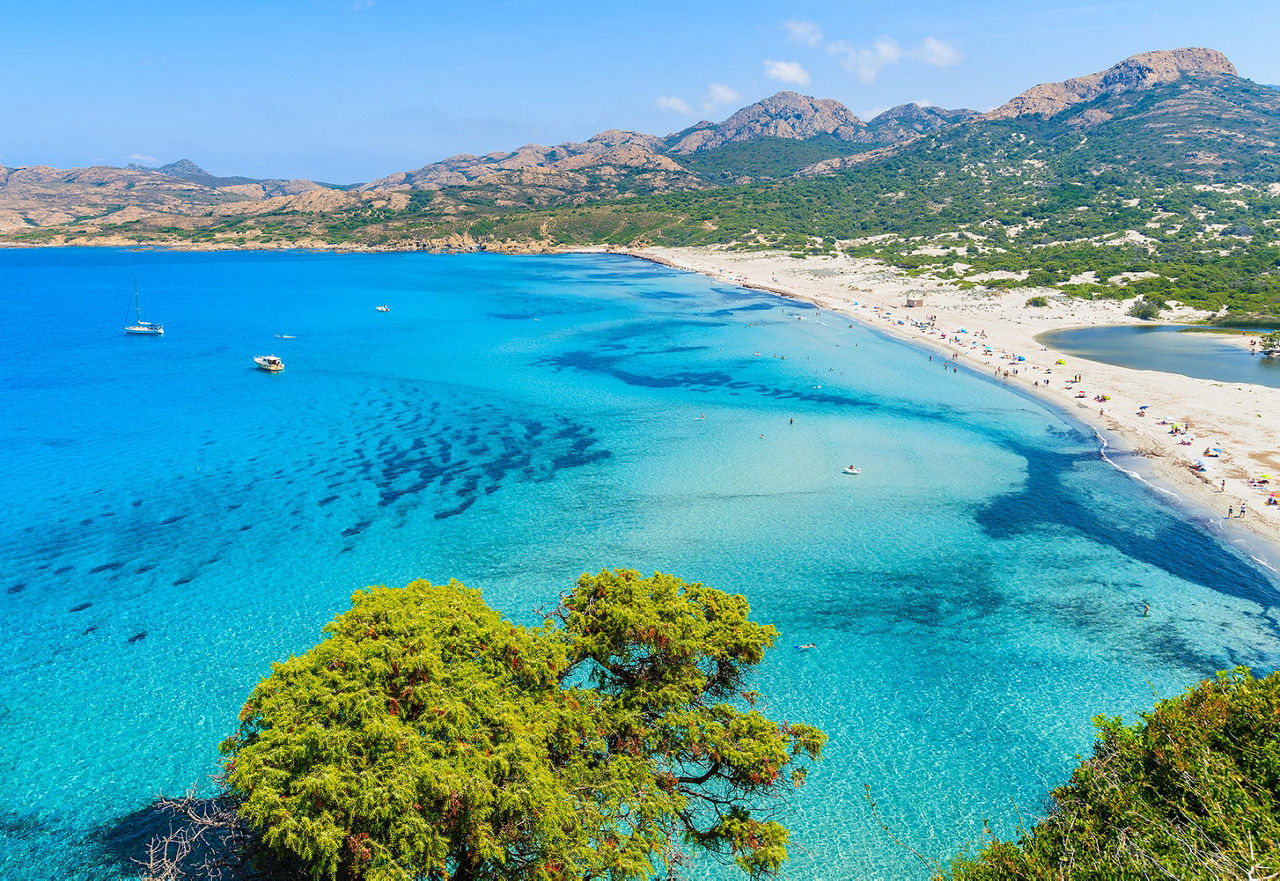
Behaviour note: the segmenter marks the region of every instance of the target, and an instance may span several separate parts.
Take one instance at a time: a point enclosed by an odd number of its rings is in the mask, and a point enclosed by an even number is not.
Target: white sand
[[[1117,301],[1083,301],[1045,290],[967,291],[936,281],[912,278],[874,261],[843,257],[793,258],[778,252],[736,252],[713,248],[649,248],[624,252],[682,269],[811,302],[957,358],[958,363],[989,375],[1009,369],[1010,381],[1069,411],[1113,444],[1117,441],[1147,457],[1160,483],[1220,521],[1226,535],[1251,531],[1274,547],[1280,547],[1280,508],[1263,505],[1270,491],[1280,491],[1280,480],[1272,479],[1265,489],[1247,483],[1265,473],[1280,479],[1280,389],[1244,384],[1221,383],[1166,373],[1117,367],[1062,354],[1034,341],[1039,333],[1076,326],[1135,323]],[[1210,469],[1203,474],[1192,469],[1206,447],[1223,449],[1221,457],[1205,459]],[[1052,305],[1043,308],[1025,307],[1027,297],[1044,294]],[[1238,509],[1247,502],[1247,516],[1226,521],[1228,506]],[[924,297],[924,307],[905,308],[906,297]],[[1170,423],[1191,426],[1186,434],[1172,436]],[[936,316],[931,330],[915,326]],[[1079,373],[1080,383],[1067,382]]]

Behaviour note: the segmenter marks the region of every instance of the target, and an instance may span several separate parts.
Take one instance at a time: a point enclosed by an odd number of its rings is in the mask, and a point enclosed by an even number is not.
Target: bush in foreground
[[[238,733],[225,742],[227,787],[271,853],[304,863],[315,879],[502,879],[649,878],[679,864],[681,842],[733,860],[752,877],[777,872],[786,858],[787,830],[760,813],[770,801],[804,782],[807,761],[819,759],[826,735],[811,726],[772,721],[756,711],[744,678],[776,638],[776,629],[751,622],[747,600],[667,575],[617,571],[583,576],[540,628],[517,627],[485,604],[478,590],[419,581],[398,589],[375,587],[355,593],[352,608],[325,627],[327,638],[308,653],[275,665],[244,706]]]
[[[1245,667],[1201,683],[1178,698],[1161,701],[1134,726],[1125,726],[1120,719],[1096,718],[1099,734],[1093,757],[1081,763],[1068,784],[1052,792],[1053,812],[1015,842],[994,841],[975,857],[954,860],[950,875],[960,881],[995,879],[1103,878],[1251,879],[1276,877],[1280,867],[1280,672],[1256,680]]]

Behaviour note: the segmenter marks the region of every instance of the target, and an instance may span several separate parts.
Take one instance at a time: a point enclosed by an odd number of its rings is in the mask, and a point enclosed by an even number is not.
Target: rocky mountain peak
[[[877,115],[868,123],[868,127],[883,139],[898,140],[904,139],[912,135],[925,134],[946,126],[965,122],[975,117],[977,112],[966,109],[952,109],[909,103],[891,108]]]
[[[1188,47],[1179,49],[1147,52],[1132,56],[1104,71],[1055,83],[1040,84],[1022,93],[1000,107],[984,115],[987,119],[1004,119],[1027,115],[1052,116],[1074,105],[1089,101],[1103,94],[1150,88],[1158,84],[1172,82],[1184,76],[1201,74],[1238,75],[1235,67],[1223,53],[1209,48]]]
[[[156,170],[162,173],[174,176],[196,175],[209,176],[209,173],[189,159],[184,158],[161,166]]]
[[[783,91],[737,111],[722,123],[705,127],[701,124],[683,134],[670,148],[670,153],[683,154],[705,151],[729,144],[765,137],[805,140],[822,135],[830,135],[842,140],[854,140],[867,126],[844,105],[832,99],[817,99],[790,91]]]

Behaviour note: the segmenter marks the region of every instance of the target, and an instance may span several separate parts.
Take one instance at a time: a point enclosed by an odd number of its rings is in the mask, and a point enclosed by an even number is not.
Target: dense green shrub
[[[1080,764],[1068,784],[1053,791],[1051,814],[1013,842],[995,840],[974,857],[962,856],[952,863],[948,876],[960,881],[1004,881],[1008,879],[1116,878],[1237,879],[1275,877],[1280,867],[1280,672],[1258,680],[1244,667],[1196,685],[1180,697],[1162,701],[1130,727],[1117,718],[1096,718],[1099,733],[1093,756]]]

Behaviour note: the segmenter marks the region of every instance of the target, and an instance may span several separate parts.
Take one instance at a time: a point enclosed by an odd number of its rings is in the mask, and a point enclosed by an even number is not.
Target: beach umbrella
[[[1149,409],[1149,405],[1141,405],[1138,409],[1142,410]]]
[[[1262,479],[1268,480],[1273,479],[1271,474],[1263,474],[1259,476],[1261,480]]]

